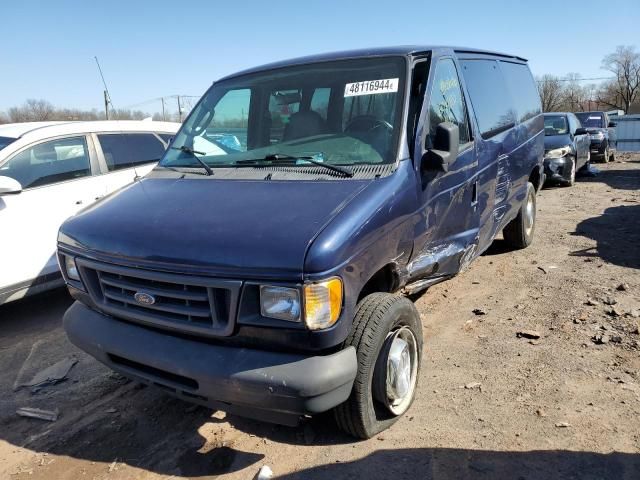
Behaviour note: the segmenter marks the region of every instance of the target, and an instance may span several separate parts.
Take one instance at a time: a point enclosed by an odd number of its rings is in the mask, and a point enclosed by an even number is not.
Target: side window
[[[582,127],[582,123],[581,121],[576,115],[572,114],[572,116],[574,119],[575,125],[576,123],[576,128],[580,128]]]
[[[566,117],[568,117],[569,125],[569,133],[571,134],[575,133],[575,132],[578,127],[577,119],[576,118],[573,114],[570,114]]]
[[[165,149],[164,145],[152,134],[138,133],[124,134],[99,134],[98,139],[102,148],[107,166],[109,171],[114,171],[134,167],[142,164],[159,161],[164,153]]]
[[[247,150],[248,126],[248,120],[251,101],[251,89],[235,89],[226,92],[215,105],[213,117],[202,135],[194,138],[193,148],[204,152],[209,155],[218,155]],[[204,104],[201,108],[208,109]]]
[[[90,159],[84,135],[54,140],[38,144],[28,148],[17,154],[0,168],[0,175],[12,177],[22,184],[23,189],[42,186],[75,179],[91,175]]]
[[[174,136],[174,134],[162,133],[158,133],[157,135],[165,142],[168,144],[172,139]]]
[[[523,122],[541,113],[541,106],[539,94],[533,78],[527,65],[500,61],[503,72],[518,114],[518,121]]]
[[[462,60],[463,74],[481,134],[484,140],[512,127],[516,120],[516,113],[512,105],[505,80],[495,60],[474,60]]]
[[[329,105],[331,90],[330,88],[316,88],[312,96],[310,108],[321,115],[326,122],[327,116]]]
[[[438,61],[435,70],[429,103],[429,135],[427,148],[432,146],[437,126],[443,122],[450,122],[458,125],[460,137],[460,145],[470,142],[470,136],[466,105],[462,93],[460,84],[455,65],[452,59],[447,58]]]

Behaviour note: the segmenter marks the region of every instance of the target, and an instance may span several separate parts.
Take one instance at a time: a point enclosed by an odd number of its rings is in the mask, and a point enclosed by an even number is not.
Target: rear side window
[[[515,125],[516,113],[512,105],[505,80],[495,60],[476,60],[461,60],[461,62],[465,81],[481,134],[482,138],[487,139]]]
[[[10,137],[4,137],[0,136],[0,150],[1,150],[5,147],[17,139]]]
[[[114,171],[152,162],[158,162],[164,153],[165,148],[161,141],[152,134],[138,133],[130,134],[99,134],[98,139],[102,148],[107,166],[109,171]]]
[[[518,114],[518,120],[522,122],[534,117],[541,113],[541,107],[540,98],[535,84],[533,78],[527,65],[508,62],[500,62],[508,86]]]
[[[170,134],[160,133],[157,135],[161,137],[160,138],[168,144],[172,139],[174,135],[175,134]]]

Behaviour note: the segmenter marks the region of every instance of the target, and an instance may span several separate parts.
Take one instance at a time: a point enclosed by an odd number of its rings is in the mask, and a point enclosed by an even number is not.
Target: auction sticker
[[[349,83],[345,85],[344,97],[350,97],[355,96],[377,94],[398,92],[398,78],[391,78],[389,79],[385,79],[371,80],[353,83]]]

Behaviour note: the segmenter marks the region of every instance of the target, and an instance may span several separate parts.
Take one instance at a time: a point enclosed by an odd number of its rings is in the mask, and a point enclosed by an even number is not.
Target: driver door
[[[479,222],[477,188],[477,161],[465,99],[456,64],[452,57],[443,57],[432,63],[431,74],[432,78],[428,92],[428,99],[424,103],[422,119],[425,124],[423,129],[426,133],[421,148],[416,148],[415,152],[423,152],[433,146],[437,126],[444,122],[451,122],[459,127],[459,147],[457,155],[448,165],[446,171],[430,168],[422,164],[420,170],[422,181],[421,199],[423,220],[417,233],[414,258],[422,256],[430,262],[436,262],[433,273],[440,277],[457,273],[463,264],[472,258],[476,248]]]

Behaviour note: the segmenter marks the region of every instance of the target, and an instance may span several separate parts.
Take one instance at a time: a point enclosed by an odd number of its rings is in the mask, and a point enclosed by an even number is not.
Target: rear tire
[[[344,344],[354,346],[357,352],[358,368],[351,395],[345,402],[334,409],[335,420],[339,428],[355,437],[367,439],[390,427],[407,411],[413,401],[419,375],[423,341],[420,315],[412,302],[403,296],[385,293],[374,293],[364,298],[358,305],[351,332]],[[401,357],[403,362],[393,364],[396,369],[390,368],[393,352],[398,350],[398,339],[408,345],[406,357],[403,349]],[[413,348],[413,354],[408,351]],[[404,361],[408,357],[410,362]],[[403,395],[396,394],[403,391]]]
[[[532,243],[535,230],[536,210],[536,196],[535,187],[528,181],[526,197],[521,206],[517,217],[508,224],[503,230],[504,241],[513,249],[520,249],[528,247]]]
[[[614,162],[615,160],[615,152],[610,152],[609,158],[608,158],[610,162]]]

